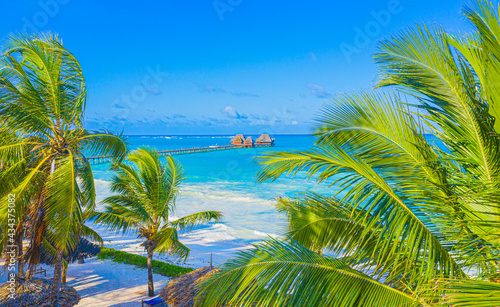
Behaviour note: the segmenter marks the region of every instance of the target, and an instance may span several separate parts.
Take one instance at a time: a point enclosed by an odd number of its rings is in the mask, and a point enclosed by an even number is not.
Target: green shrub
[[[120,263],[134,265],[140,268],[147,268],[147,257],[142,256],[128,253],[123,251],[116,250],[112,248],[107,248],[103,247],[100,252],[97,256],[97,258],[102,260],[109,259],[115,262]],[[179,266],[167,263],[161,261],[153,260],[152,265],[153,272],[159,274],[166,276],[172,277],[176,277],[193,271],[193,269]]]

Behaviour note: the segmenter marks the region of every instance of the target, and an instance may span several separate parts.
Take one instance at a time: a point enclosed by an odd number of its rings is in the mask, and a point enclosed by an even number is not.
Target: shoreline
[[[179,235],[179,240],[191,250],[189,257],[185,262],[177,260],[172,256],[154,254],[153,259],[185,267],[191,267],[195,269],[209,265],[211,254],[214,267],[220,265],[239,251],[251,247],[250,243],[239,240],[228,240],[212,241],[200,236],[192,236],[201,229],[196,229]],[[147,254],[141,246],[142,240],[131,233],[123,235],[120,233],[111,232],[100,226],[93,226],[93,229],[100,234],[104,242],[103,246],[143,256],[147,256]],[[203,234],[217,232],[217,230],[203,228]],[[214,224],[208,228],[215,228],[221,224]]]

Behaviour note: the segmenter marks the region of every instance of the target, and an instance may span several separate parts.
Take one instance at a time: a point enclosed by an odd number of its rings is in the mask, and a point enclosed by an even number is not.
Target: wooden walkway
[[[216,151],[233,149],[240,148],[244,148],[241,146],[225,145],[223,146],[214,146],[194,148],[182,149],[170,150],[160,151],[156,152],[161,156],[174,155],[181,155],[195,153],[199,153]],[[115,156],[97,156],[95,157],[87,157],[86,159],[92,164],[96,164],[110,162]]]

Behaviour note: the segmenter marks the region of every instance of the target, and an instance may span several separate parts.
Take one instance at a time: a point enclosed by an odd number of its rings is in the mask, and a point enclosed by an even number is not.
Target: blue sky
[[[82,65],[88,86],[87,127],[91,129],[105,128],[130,134],[171,134],[294,133],[307,133],[311,131],[314,117],[320,107],[338,93],[372,88],[376,80],[376,67],[371,60],[378,41],[418,23],[440,24],[450,31],[468,31],[470,27],[461,13],[461,7],[470,1],[444,0],[431,0],[285,1],[236,0],[146,1],[47,0],[33,1],[22,0],[10,1],[0,1],[0,39],[4,41],[9,34],[21,31],[50,31],[59,33],[66,47],[76,55]]]

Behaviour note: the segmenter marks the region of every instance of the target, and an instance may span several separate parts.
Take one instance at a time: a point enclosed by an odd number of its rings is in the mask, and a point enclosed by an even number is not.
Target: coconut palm
[[[12,183],[2,185],[2,204],[6,203],[8,194],[15,194],[16,202],[15,218],[17,223],[26,223],[26,229],[29,229],[29,246],[27,254],[22,257],[27,260],[32,268],[38,264],[41,246],[51,241],[56,253],[56,261],[51,300],[57,300],[60,285],[63,255],[69,246],[73,247],[79,240],[74,233],[88,233],[92,232],[83,222],[84,217],[93,211],[95,203],[95,192],[93,174],[89,163],[85,158],[86,153],[111,155],[123,157],[126,152],[126,145],[121,137],[106,132],[92,133],[84,129],[84,115],[87,95],[84,77],[80,65],[72,53],[63,47],[61,40],[56,35],[44,34],[28,36],[13,36],[7,41],[4,52],[0,59],[0,121],[2,129],[14,131],[14,137],[2,136],[0,147],[0,157],[16,156],[18,161],[4,165],[2,171],[5,176],[19,170],[20,166],[24,166],[20,178],[9,177]],[[10,217],[7,206],[0,206],[0,224],[2,225],[1,250],[9,243],[7,222]]]
[[[280,199],[276,207],[286,214],[288,222],[285,233],[290,238],[282,242],[271,240],[258,245],[226,264],[222,271],[206,281],[198,298],[199,305],[276,306],[431,306],[438,304],[458,306],[499,306],[500,246],[499,184],[500,164],[499,80],[500,76],[500,29],[499,14],[490,3],[478,2],[475,10],[463,9],[476,31],[466,36],[456,37],[438,28],[419,27],[415,30],[406,30],[381,44],[375,59],[380,69],[379,87],[392,87],[392,89],[341,95],[321,110],[316,129],[317,141],[314,148],[304,151],[270,153],[260,158],[263,168],[258,177],[258,181],[273,180],[285,174],[293,175],[302,170],[309,178],[336,188],[329,196],[308,193],[296,199]],[[319,255],[322,250],[336,257]]]
[[[111,191],[118,194],[106,198],[103,202],[106,206],[104,212],[97,212],[95,218],[95,223],[101,223],[108,226],[112,230],[135,233],[144,240],[142,244],[147,253],[148,281],[148,296],[154,296],[154,290],[152,270],[152,258],[154,253],[167,254],[186,259],[190,250],[178,240],[178,232],[189,229],[198,225],[220,221],[222,214],[216,211],[207,211],[195,213],[178,219],[174,221],[169,221],[170,214],[174,212],[176,199],[182,182],[185,178],[182,166],[170,156],[166,156],[166,163],[161,163],[159,154],[149,149],[138,149],[130,154],[127,159],[135,165],[123,164],[113,167],[117,174],[112,178]]]

